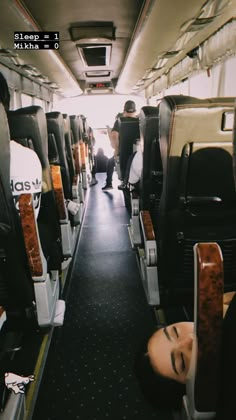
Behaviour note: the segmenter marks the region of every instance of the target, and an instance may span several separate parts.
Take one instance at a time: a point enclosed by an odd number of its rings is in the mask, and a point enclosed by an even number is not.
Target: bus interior
[[[234,147],[236,140],[236,0],[49,0],[2,0],[0,18],[0,71],[9,87],[9,108],[5,106],[0,79],[0,360],[1,371],[0,392],[0,420],[143,420],[150,419],[167,420],[234,419],[236,407],[230,392],[219,402],[219,393],[223,386],[220,366],[223,320],[223,293],[236,291],[236,201]],[[192,357],[181,408],[158,407],[147,399],[141,389],[134,368],[137,354],[147,352],[147,340],[156,329],[182,321],[194,322]],[[112,189],[105,191],[107,163],[112,159],[114,153],[109,134],[116,120],[119,128],[119,152],[115,164]],[[137,150],[141,152],[142,166],[138,187],[128,184],[122,190],[119,185],[127,176],[127,166]],[[122,114],[126,101],[133,101],[136,106],[135,118],[125,118]]]

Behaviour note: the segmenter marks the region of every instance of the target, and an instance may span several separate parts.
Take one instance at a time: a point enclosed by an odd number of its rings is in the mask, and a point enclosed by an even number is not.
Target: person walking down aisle
[[[107,172],[106,183],[102,190],[105,191],[112,189],[113,189],[112,182],[115,164],[115,159],[119,154],[119,124],[118,119],[121,115],[122,116],[130,118],[135,118],[136,116],[136,106],[134,101],[129,100],[125,102],[124,107],[123,113],[118,115],[114,124],[113,128],[111,130],[108,126],[108,134],[111,144],[111,145],[114,150],[114,154],[109,160],[108,158],[107,168]]]
[[[98,182],[96,178],[97,166],[97,162],[96,157],[94,153],[95,138],[94,136],[93,129],[89,126],[88,130],[89,138],[89,152],[92,167],[91,172],[92,178],[90,183],[90,187],[96,185]]]

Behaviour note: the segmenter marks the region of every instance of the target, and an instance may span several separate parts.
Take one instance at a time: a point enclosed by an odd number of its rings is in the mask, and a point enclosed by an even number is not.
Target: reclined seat
[[[33,149],[37,154],[42,166],[42,190],[41,205],[37,221],[36,223],[32,198],[31,194],[19,194],[19,212],[24,241],[23,249],[27,256],[27,261],[26,266],[33,281],[31,281],[35,296],[38,322],[42,326],[53,325],[59,294],[59,273],[61,269],[62,258],[60,229],[59,228],[57,211],[54,194],[52,187],[50,170],[47,158],[47,132],[45,115],[41,107],[36,106],[33,106],[8,112],[8,120],[11,138],[25,146]],[[18,234],[22,237],[22,232]]]
[[[193,293],[193,247],[196,242],[217,242],[221,247],[224,259],[225,291],[235,288],[236,270],[236,196],[233,176],[232,153],[232,116],[234,104],[234,98],[217,98],[202,100],[195,98],[180,96],[167,96],[160,102],[160,146],[163,169],[163,184],[158,221],[158,282],[160,294],[160,300],[156,303],[161,305],[178,304],[191,304]]]
[[[87,188],[87,179],[86,162],[86,158],[85,145],[83,137],[83,122],[81,116],[73,115],[71,115],[70,118],[72,135],[73,143],[73,147],[74,157],[76,169],[76,173],[81,175],[82,182],[82,187],[85,191]],[[84,196],[83,191],[84,190],[80,191],[81,201],[84,201]]]

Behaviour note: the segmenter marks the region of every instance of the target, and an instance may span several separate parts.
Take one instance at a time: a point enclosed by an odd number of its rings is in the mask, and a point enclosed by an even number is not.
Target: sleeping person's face
[[[160,329],[153,334],[148,343],[148,353],[150,361],[154,371],[164,376],[182,383],[186,383],[186,379],[190,364],[193,340],[193,322],[179,322]]]

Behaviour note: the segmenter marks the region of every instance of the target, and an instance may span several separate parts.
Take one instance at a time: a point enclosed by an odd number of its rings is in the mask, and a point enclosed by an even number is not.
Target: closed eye
[[[181,371],[184,372],[186,368],[186,366],[184,358],[183,353],[181,353]]]
[[[177,338],[179,338],[179,335],[176,327],[174,326],[173,325],[173,330]]]

